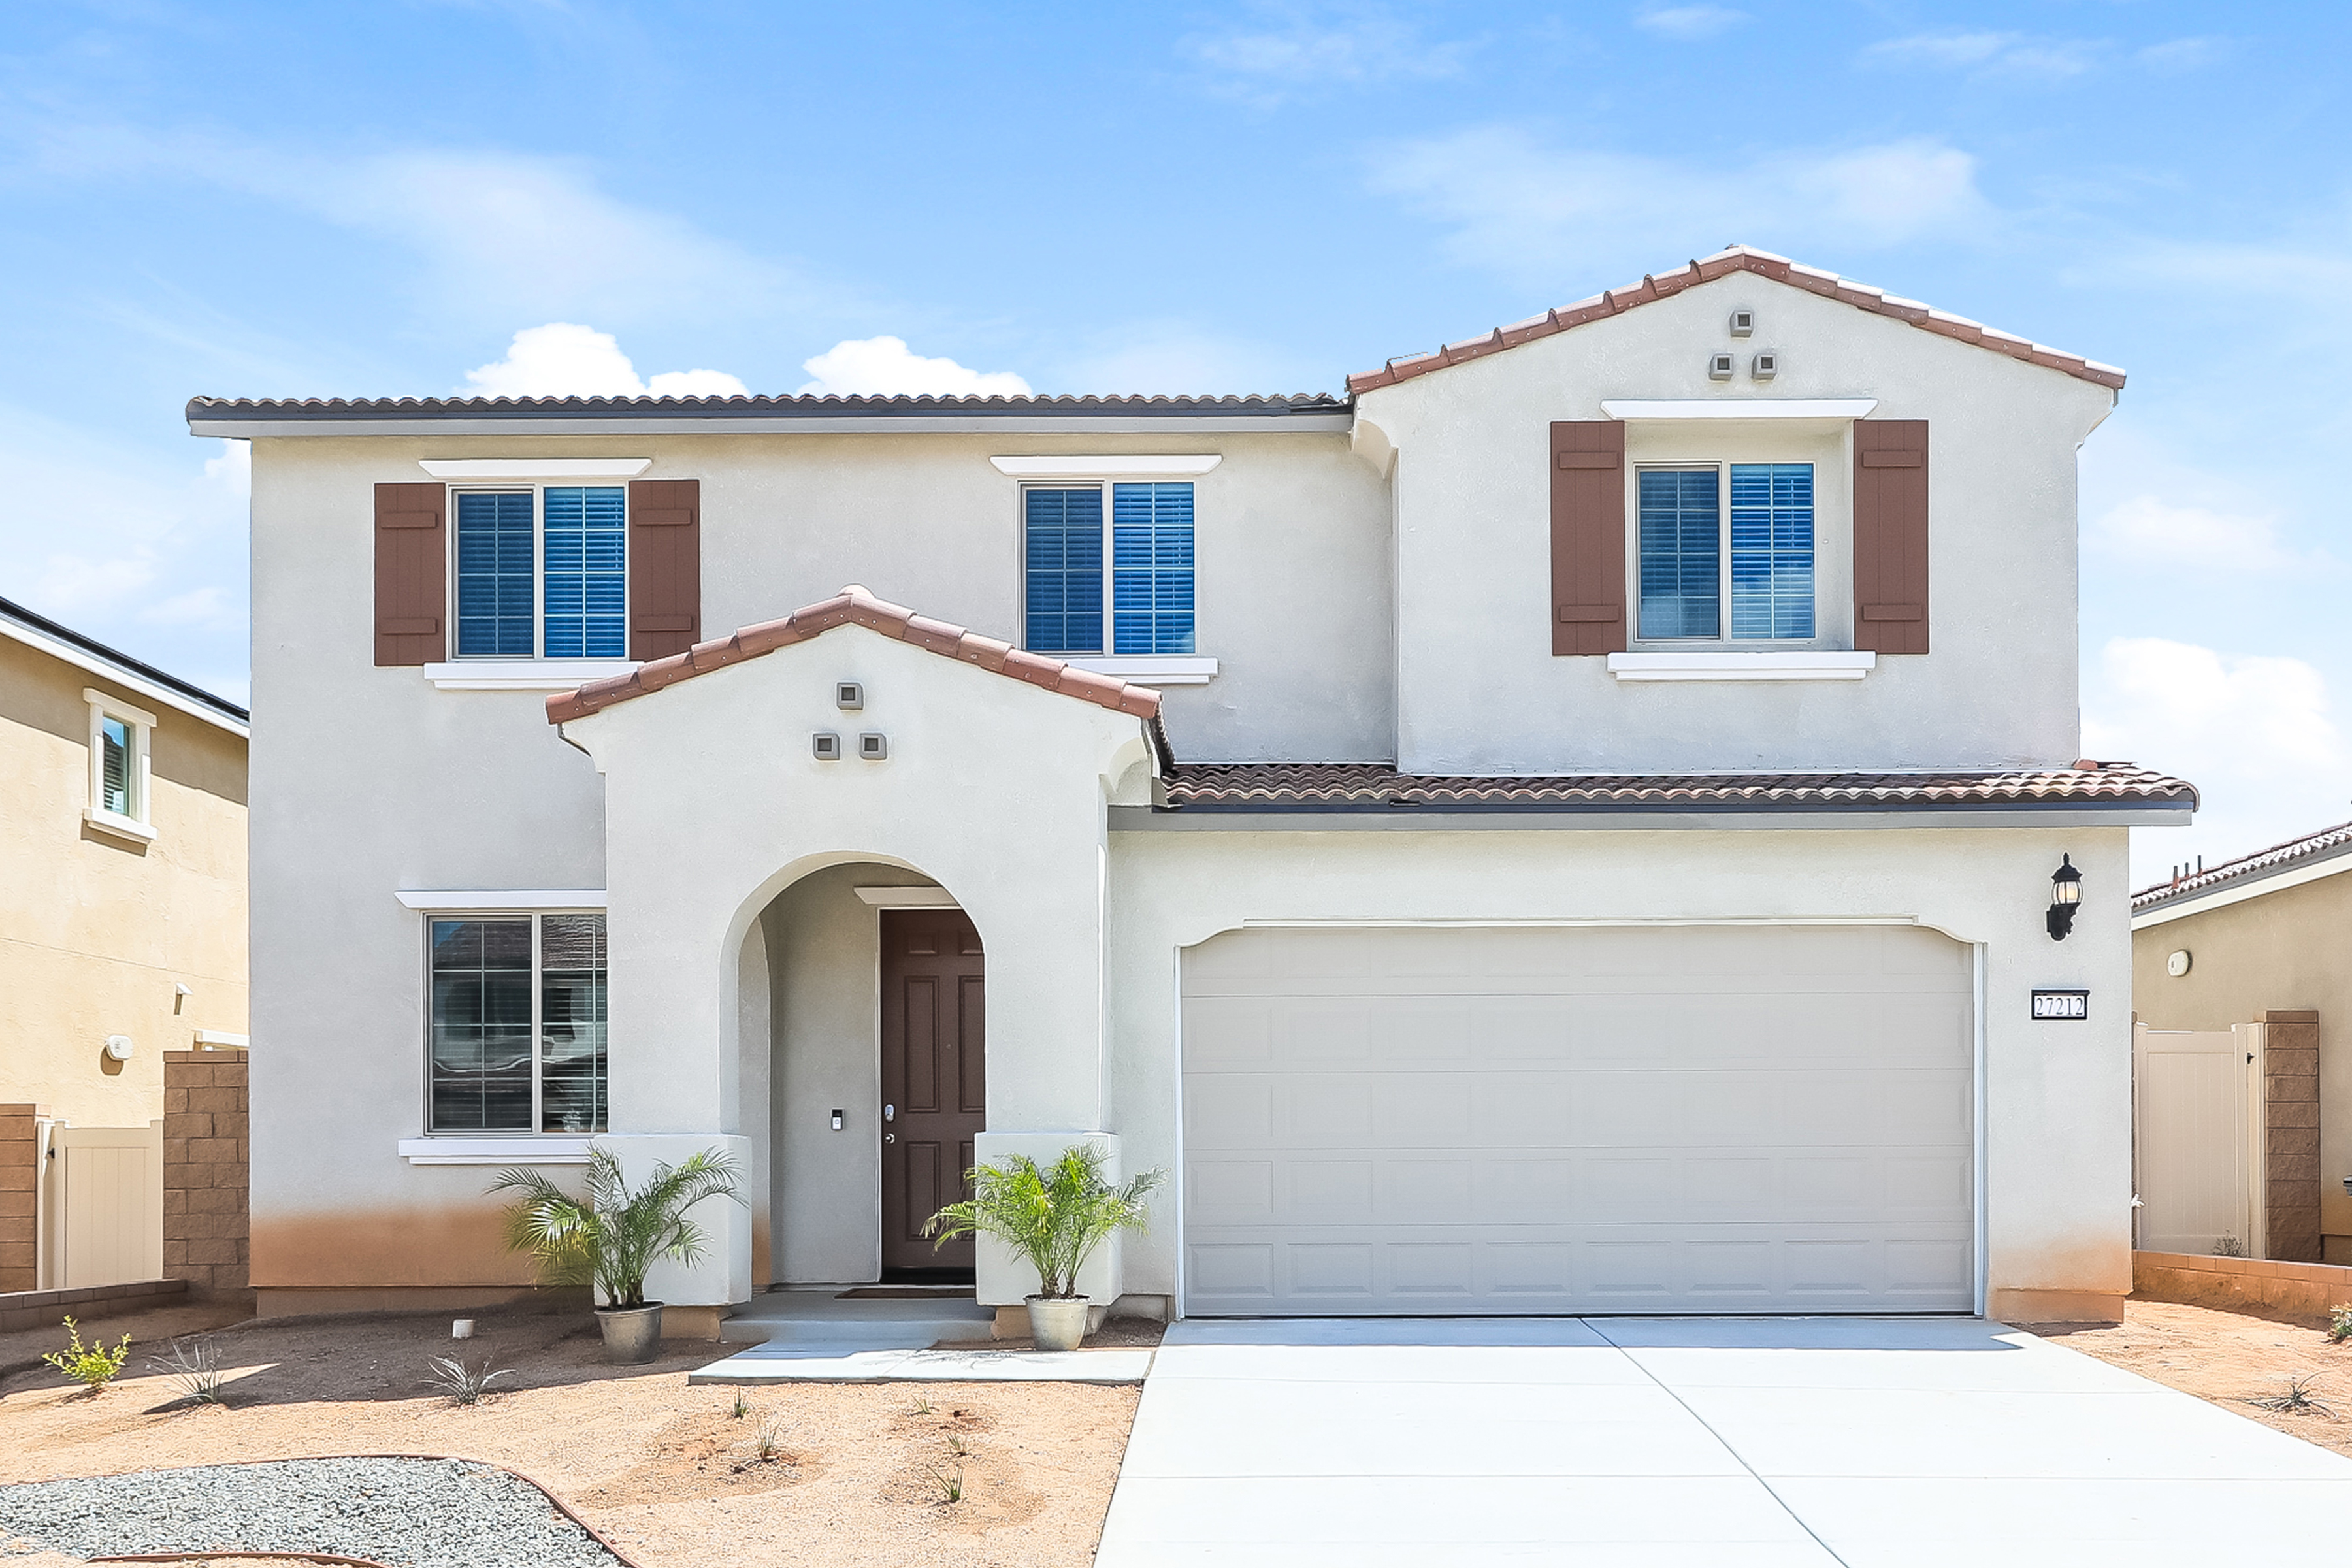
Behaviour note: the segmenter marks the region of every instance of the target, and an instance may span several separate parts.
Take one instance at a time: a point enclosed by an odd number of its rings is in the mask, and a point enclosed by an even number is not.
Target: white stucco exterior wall
[[[1122,1133],[1125,1169],[1181,1169],[1179,967],[1183,949],[1248,924],[1320,923],[1907,921],[1981,947],[1985,989],[1981,1173],[1992,1310],[2027,1321],[2064,1318],[2129,1289],[2129,983],[2127,829],[2014,829],[1822,831],[1119,832],[1112,839],[1113,1129]],[[1123,1289],[1132,1294],[1177,1294],[1181,1220],[1173,1190],[1157,1205],[1151,1234],[1125,1241]],[[2053,943],[2042,930],[2051,873],[2066,852],[2085,873],[2086,900],[2070,940]],[[2092,1018],[2075,1025],[2031,1022],[2028,992],[2055,986],[2090,988]]]
[[[2065,765],[2077,755],[2076,447],[2113,405],[2107,389],[1742,272],[1555,336],[1362,395],[1358,412],[1395,447],[1399,764],[1406,773],[1462,773],[1887,769]],[[1604,418],[1603,399],[1877,398],[1873,418],[1929,421],[1931,654],[1882,657],[1873,675],[1855,682],[1619,684],[1600,658],[1550,655],[1549,423]],[[1814,452],[1822,627],[1851,647],[1849,453],[1838,433]],[[1795,460],[1783,428],[1760,421],[1717,426],[1700,438],[1660,422],[1629,424],[1628,503],[1635,464],[1710,449],[1724,460]],[[1777,349],[1783,368],[1769,385],[1746,379],[1749,354]],[[1707,379],[1706,357],[1734,349],[1742,373],[1728,384]],[[1728,339],[1727,314],[1743,306],[1758,312],[1754,338]]]

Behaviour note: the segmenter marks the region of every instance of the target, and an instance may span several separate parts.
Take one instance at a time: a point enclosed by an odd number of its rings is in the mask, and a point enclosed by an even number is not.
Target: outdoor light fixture
[[[2071,865],[2071,855],[2062,855],[2062,865],[2052,876],[2052,902],[2046,913],[2046,929],[2053,941],[2063,941],[2069,933],[2081,899],[2082,873]]]

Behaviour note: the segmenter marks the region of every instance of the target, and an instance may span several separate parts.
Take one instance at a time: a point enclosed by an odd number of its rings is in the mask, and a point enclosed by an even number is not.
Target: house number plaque
[[[2082,1021],[2087,1019],[2089,992],[2085,989],[2036,989],[2032,992],[2032,1017],[2036,1020]]]

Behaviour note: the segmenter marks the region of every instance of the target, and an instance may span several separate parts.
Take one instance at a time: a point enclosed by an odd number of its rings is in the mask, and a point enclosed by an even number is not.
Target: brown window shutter
[[[1856,420],[1853,426],[1853,566],[1855,616],[1854,647],[1884,654],[1924,654],[1929,651],[1928,423],[1921,420]]]
[[[628,542],[629,658],[643,661],[684,652],[701,638],[699,595],[699,479],[635,480],[628,485]]]
[[[440,482],[416,483],[381,483],[374,486],[374,664],[379,667],[422,666],[446,658],[446,491]]]
[[[1550,426],[1549,456],[1550,532],[1552,579],[1552,651],[1555,656],[1606,655],[1627,647],[1625,574],[1624,426],[1616,420],[1553,422]]]

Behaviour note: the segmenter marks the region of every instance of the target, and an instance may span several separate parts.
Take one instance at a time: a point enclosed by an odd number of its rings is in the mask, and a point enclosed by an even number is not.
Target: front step
[[[854,1321],[829,1320],[730,1318],[721,1322],[719,1339],[725,1343],[785,1342],[798,1344],[829,1343],[861,1346],[899,1346],[926,1347],[939,1342],[971,1342],[993,1340],[993,1315],[982,1318],[933,1318]]]

